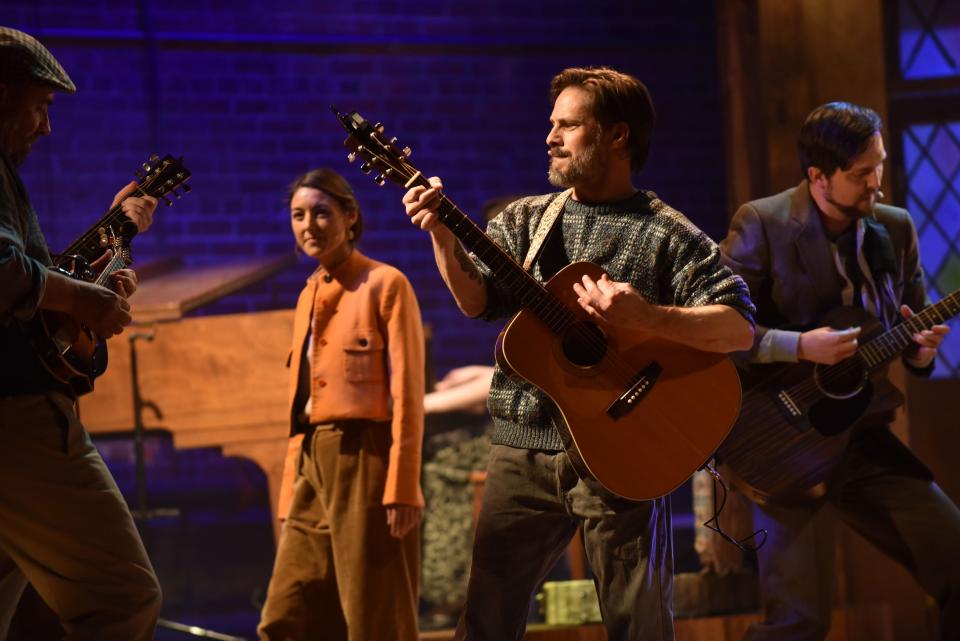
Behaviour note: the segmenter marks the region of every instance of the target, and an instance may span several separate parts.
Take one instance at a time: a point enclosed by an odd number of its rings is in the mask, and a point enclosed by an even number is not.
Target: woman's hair
[[[302,187],[312,188],[323,192],[337,203],[344,212],[356,212],[357,216],[356,220],[350,229],[353,233],[352,243],[357,243],[361,237],[363,226],[361,209],[352,188],[342,176],[333,170],[325,168],[319,168],[307,172],[296,179],[289,185],[286,200],[286,204],[288,208],[296,191]]]

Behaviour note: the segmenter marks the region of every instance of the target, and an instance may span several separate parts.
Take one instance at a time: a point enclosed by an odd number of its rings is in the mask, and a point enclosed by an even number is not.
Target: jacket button
[[[323,277],[324,282],[329,283],[331,283],[333,279],[332,275],[328,273],[325,273]]]
[[[366,338],[360,338],[359,341],[359,345],[362,347],[364,347],[368,345],[368,342]]]

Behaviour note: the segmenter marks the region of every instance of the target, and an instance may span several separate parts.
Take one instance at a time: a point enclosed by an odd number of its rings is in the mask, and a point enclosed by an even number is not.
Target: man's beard
[[[0,127],[0,150],[7,155],[14,165],[19,167],[30,153],[33,144],[39,136],[25,143],[22,138],[17,136],[14,130],[14,123],[7,122],[4,127]]]
[[[561,148],[551,149],[551,159],[548,169],[548,181],[556,187],[565,188],[595,181],[606,172],[606,159],[599,154],[601,134],[599,131],[596,139],[580,153],[575,156]],[[569,159],[566,168],[561,170],[556,168],[553,158],[560,157]]]
[[[825,197],[826,201],[832,205],[839,211],[852,221],[856,221],[862,218],[872,215],[874,211],[876,203],[879,199],[877,192],[869,192],[875,194],[872,204],[868,198],[864,198],[851,205],[841,203],[833,198],[832,190],[828,187]]]

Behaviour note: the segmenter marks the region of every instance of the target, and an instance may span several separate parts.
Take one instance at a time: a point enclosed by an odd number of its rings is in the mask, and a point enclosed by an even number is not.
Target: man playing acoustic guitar
[[[70,639],[96,639],[100,641],[145,641],[152,638],[160,606],[160,589],[124,498],[77,417],[71,388],[51,379],[30,349],[24,327],[41,309],[71,315],[104,339],[120,332],[131,320],[127,298],[137,288],[134,272],[123,268],[110,276],[113,289],[71,278],[49,268],[53,263],[18,170],[36,140],[51,132],[48,111],[55,91],[75,92],[74,84],[49,51],[28,34],[0,26],[0,355],[0,637],[4,639],[21,593],[28,580],[58,616]],[[157,201],[149,197],[128,197],[137,185],[131,182],[114,199],[141,231],[149,227]]]
[[[809,361],[827,366],[845,362],[819,379],[823,386],[835,375],[850,371],[863,355],[869,363],[875,353],[860,325],[832,328],[827,317],[843,304],[871,312],[888,329],[927,304],[915,230],[908,211],[878,203],[885,154],[879,117],[872,110],[848,103],[828,103],[811,112],[799,134],[799,153],[804,179],[800,185],[776,195],[744,204],[736,213],[721,247],[725,262],[748,282],[757,310],[756,338],[748,359],[753,363]],[[838,517],[909,571],[940,606],[942,639],[960,639],[960,511],[933,481],[930,471],[888,430],[893,410],[903,398],[894,391],[892,396],[877,393],[847,442],[839,434],[823,440],[816,431],[787,429],[777,440],[771,433],[780,413],[773,411],[757,423],[758,435],[743,444],[743,461],[770,466],[779,484],[792,464],[816,464],[817,445],[779,461],[765,452],[774,442],[810,438],[846,445],[823,483],[824,494],[806,502],[771,501],[753,507],[755,527],[767,529],[768,539],[758,553],[765,619],[746,634],[750,641],[785,639],[811,641],[824,638],[829,630],[834,588],[834,524]],[[903,360],[908,371],[928,376],[947,327],[934,321],[927,330],[903,333]],[[839,403],[812,424],[835,422],[842,413]],[[718,456],[738,445],[740,422]],[[750,393],[744,397],[741,422],[752,412]],[[870,352],[853,358],[861,341]],[[881,378],[875,389],[888,386]]]
[[[523,261],[552,202],[560,216],[530,273],[543,283],[571,261],[593,261],[608,273],[596,279],[585,275],[565,292],[603,328],[643,332],[706,351],[723,352],[745,349],[752,341],[752,307],[744,283],[721,264],[717,246],[684,217],[651,194],[634,188],[632,176],[646,161],[654,119],[653,105],[645,86],[635,78],[607,68],[569,68],[552,80],[553,109],[547,140],[550,183],[570,190],[516,200],[488,224],[487,235],[519,263]],[[533,384],[510,378],[497,366],[488,401],[495,426],[483,501],[477,528],[466,604],[456,638],[485,641],[521,638],[532,592],[560,555],[578,526],[582,524],[588,559],[597,584],[609,641],[672,640],[672,552],[669,498],[634,502],[615,495],[590,477],[577,475],[561,439],[557,406]],[[469,317],[499,318],[514,314],[524,303],[503,279],[498,279],[480,259],[469,256],[439,216],[441,182],[434,177],[430,185],[411,188],[402,198],[412,222],[430,233],[439,270],[462,311]]]

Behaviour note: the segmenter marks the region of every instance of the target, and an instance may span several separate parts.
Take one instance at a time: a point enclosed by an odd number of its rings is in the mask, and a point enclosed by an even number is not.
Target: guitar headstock
[[[190,171],[183,165],[182,158],[175,159],[168,154],[161,159],[156,155],[152,155],[147,162],[143,163],[142,170],[138,170],[136,174],[139,180],[139,191],[143,194],[148,195],[163,201],[168,206],[173,204],[166,196],[171,193],[178,199],[182,197],[182,193],[187,193],[191,191],[190,185],[185,184],[191,175]],[[176,190],[182,186],[182,192]]]
[[[178,188],[185,193],[190,192],[190,187],[184,183],[192,176],[182,162],[182,158],[176,160],[168,154],[162,158],[154,155],[136,173],[138,180],[138,186],[131,195],[136,196],[148,195],[162,200],[168,205],[173,204],[166,196],[171,193],[179,199],[182,195]],[[127,217],[120,204],[112,207],[103,217],[62,252],[58,256],[79,256],[90,263],[103,253],[104,249],[110,247],[112,237],[120,236],[130,240],[136,233],[136,227]]]
[[[374,182],[381,186],[388,180],[407,188],[417,185],[429,186],[429,183],[419,170],[408,161],[412,153],[409,147],[398,148],[396,138],[387,139],[382,123],[371,124],[356,112],[345,115],[332,106],[332,110],[348,133],[343,145],[349,150],[348,159],[351,163],[359,157],[363,162],[359,167],[366,175],[375,172]]]

